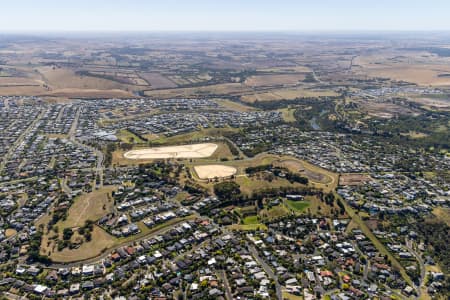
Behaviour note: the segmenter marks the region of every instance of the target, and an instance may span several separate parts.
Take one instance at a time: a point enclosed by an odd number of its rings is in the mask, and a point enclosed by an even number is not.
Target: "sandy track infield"
[[[234,167],[222,165],[202,165],[200,166],[196,166],[194,167],[195,171],[200,179],[205,179],[222,178],[231,176],[237,173],[237,169]]]
[[[174,146],[170,146],[151,148],[141,149],[128,151],[124,154],[124,158],[136,160],[143,159],[155,159],[178,158],[203,158],[211,156],[215,152],[218,147],[218,144],[208,143],[203,143],[199,144],[186,145]]]

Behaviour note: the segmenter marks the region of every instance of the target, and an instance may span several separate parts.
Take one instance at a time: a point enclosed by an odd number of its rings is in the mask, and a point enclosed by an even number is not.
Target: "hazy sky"
[[[296,31],[329,30],[450,30],[450,0],[299,0],[160,0],[156,1],[150,0],[0,0],[0,31],[176,31],[259,31],[270,30],[274,31],[287,30]]]

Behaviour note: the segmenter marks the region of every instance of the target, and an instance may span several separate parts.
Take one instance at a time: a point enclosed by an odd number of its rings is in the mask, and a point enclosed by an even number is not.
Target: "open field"
[[[99,190],[78,197],[69,209],[66,220],[60,220],[55,226],[59,229],[57,234],[53,231],[45,231],[41,243],[41,253],[49,256],[52,260],[64,262],[89,258],[93,255],[98,255],[105,248],[110,247],[114,244],[115,238],[97,226],[93,228],[91,241],[82,243],[77,249],[70,249],[66,248],[61,251],[57,251],[57,246],[54,238],[62,239],[63,229],[68,228],[75,229],[84,225],[87,220],[95,221],[112,211],[114,203],[108,196],[116,187],[106,187]],[[36,225],[43,224],[45,226],[50,219],[50,215],[46,215],[42,219],[38,221]],[[72,237],[72,242],[77,242],[77,239],[83,239],[76,232]]]
[[[121,89],[125,89],[124,85],[118,82],[110,80],[97,77],[77,75],[72,69],[52,67],[48,66],[37,69],[44,79],[47,85],[53,90],[72,88],[77,89],[96,89],[100,90]]]
[[[323,172],[319,172],[310,167],[306,167],[306,163],[296,159],[288,159],[286,160],[278,160],[275,164],[286,168],[292,172],[299,173],[304,175],[310,180],[314,182],[325,184],[333,182],[333,178],[327,174]]]
[[[222,161],[220,165],[231,166],[237,169],[236,182],[241,185],[241,190],[245,193],[250,194],[254,191],[272,187],[289,186],[302,186],[297,183],[291,184],[288,180],[280,178],[276,178],[271,182],[253,177],[250,178],[245,175],[245,168],[254,166],[273,164],[276,166],[282,166],[286,167],[292,172],[298,173],[304,176],[308,177],[310,186],[321,189],[327,192],[334,190],[338,183],[338,175],[334,173],[291,156],[280,156],[269,154],[260,154],[254,157],[242,160]],[[195,166],[188,162],[185,163],[191,166]]]
[[[282,113],[283,120],[286,122],[291,122],[289,123],[296,122],[296,119],[294,113],[295,113],[295,109],[293,108],[285,108],[277,110]]]
[[[77,198],[69,209],[67,219],[57,224],[62,228],[71,228],[76,227],[83,226],[87,220],[95,221],[99,219],[112,211],[114,203],[112,199],[108,195],[117,188],[109,186],[90,193],[84,194]]]
[[[210,128],[206,129],[195,131],[188,133],[177,135],[169,137],[162,136],[155,139],[151,139],[151,136],[143,136],[149,139],[153,145],[176,145],[182,143],[193,142],[207,139],[208,138],[213,138],[222,137],[224,134],[237,132],[240,129],[232,128]]]
[[[194,169],[200,179],[226,178],[236,174],[237,170],[236,168],[230,166],[220,165],[202,165],[198,166],[195,166]]]
[[[260,217],[264,219],[268,219],[269,220],[278,218],[289,214],[290,213],[289,211],[284,204],[281,204],[276,206],[269,208],[271,209],[262,209],[259,213]]]
[[[258,191],[272,188],[289,187],[298,187],[305,186],[298,183],[291,183],[287,180],[283,178],[276,178],[269,182],[269,181],[263,179],[259,179],[254,177],[238,176],[235,180],[240,186],[242,193],[250,195],[254,192]]]
[[[168,78],[158,73],[140,73],[141,78],[142,78],[154,89],[173,88],[177,87],[177,84],[176,84]]]
[[[440,111],[450,111],[450,95],[442,95],[442,97],[431,97],[429,96],[411,97],[407,99],[410,101],[421,105],[421,107],[426,109]]]
[[[240,103],[225,99],[218,99],[214,101],[223,107],[224,107],[231,110],[241,112],[245,112],[254,111],[258,109],[245,105]]]
[[[357,73],[361,73],[373,77],[389,78],[394,80],[410,82],[420,85],[433,86],[450,86],[450,77],[444,75],[450,73],[450,69],[448,62],[445,58],[428,56],[424,58],[428,53],[421,51],[414,52],[384,51],[380,51],[376,54],[370,55],[358,56],[353,63],[359,67],[352,69]]]
[[[124,157],[128,159],[156,159],[179,158],[203,158],[211,156],[215,152],[217,148],[217,144],[209,143],[205,143],[201,144],[197,144],[177,146],[172,146],[152,148],[133,150],[129,151],[124,154]]]
[[[432,212],[438,219],[446,223],[450,226],[450,208],[436,207],[438,208],[434,208]]]
[[[242,96],[241,97],[242,101],[250,103],[257,101],[265,101],[288,100],[292,100],[297,98],[308,97],[316,97],[337,96],[338,94],[331,90],[317,90],[307,89],[299,87],[300,88],[292,88],[274,89],[267,92],[260,92],[248,93]]]
[[[292,74],[284,74],[264,75],[260,75],[252,76],[246,79],[245,85],[253,87],[264,86],[268,86],[291,85],[295,85],[301,82],[305,79],[305,73],[294,73]]]
[[[153,98],[160,98],[185,97],[199,96],[212,95],[218,95],[229,96],[235,94],[241,95],[239,94],[246,92],[252,92],[252,88],[243,86],[241,83],[223,83],[225,84],[220,84],[204,86],[187,88],[179,88],[169,89],[153,90],[145,91],[145,95]]]
[[[392,118],[397,115],[419,115],[420,111],[408,107],[386,102],[367,101],[363,100],[354,101],[360,106],[362,112],[364,112],[371,116],[388,119]]]
[[[103,253],[103,251],[113,246],[117,243],[117,239],[110,235],[102,229],[95,225],[92,232],[92,238],[90,242],[84,242],[80,247],[76,249],[72,249],[66,248],[61,251],[51,251],[50,257],[53,261],[58,262],[71,262],[83,260],[91,258]],[[48,254],[46,251],[41,248],[41,252],[44,254]],[[45,240],[43,237],[43,243]]]

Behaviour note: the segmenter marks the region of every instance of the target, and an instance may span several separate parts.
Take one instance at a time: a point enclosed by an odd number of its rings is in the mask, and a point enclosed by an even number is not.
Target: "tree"
[[[73,232],[71,228],[65,228],[63,231],[63,239],[67,241],[68,240],[70,240],[71,236],[72,238]]]
[[[241,194],[240,186],[235,182],[222,182],[214,185],[214,192],[217,196],[219,199],[223,200],[234,199]]]

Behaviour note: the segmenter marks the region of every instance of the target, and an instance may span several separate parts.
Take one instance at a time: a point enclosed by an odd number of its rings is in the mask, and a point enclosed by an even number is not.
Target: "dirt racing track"
[[[171,146],[151,148],[132,150],[125,153],[124,157],[128,159],[138,160],[147,159],[158,159],[181,158],[202,158],[209,157],[217,150],[218,146],[217,144],[209,143],[202,143],[200,144],[185,145],[175,146]]]

